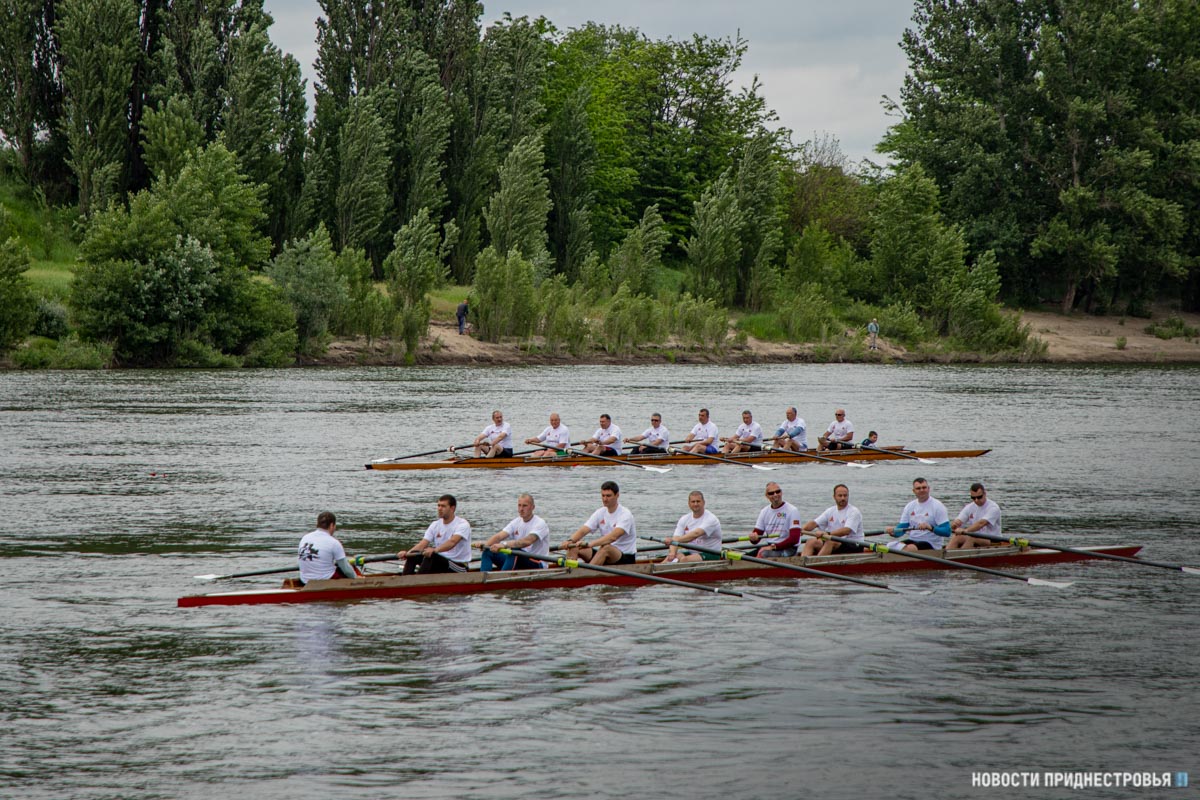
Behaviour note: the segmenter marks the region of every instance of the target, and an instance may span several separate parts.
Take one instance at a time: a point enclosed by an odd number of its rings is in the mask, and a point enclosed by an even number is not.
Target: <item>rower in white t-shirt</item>
[[[802,533],[802,519],[798,510],[795,506],[783,500],[783,493],[779,483],[771,482],[766,485],[765,494],[769,504],[759,512],[754,528],[749,537],[751,542],[756,544],[765,539],[765,546],[759,549],[756,555],[761,558],[781,558],[795,555]]]
[[[652,413],[650,421],[650,427],[643,431],[641,435],[625,438],[624,442],[637,445],[631,452],[635,454],[659,454],[666,453],[669,445],[669,431],[662,423],[661,413]]]
[[[763,433],[760,425],[753,420],[753,416],[749,410],[743,410],[742,415],[742,422],[732,437],[722,437],[721,441],[726,442],[722,452],[730,455],[742,452],[753,452],[762,451]]]
[[[332,512],[324,511],[318,515],[316,529],[302,537],[298,547],[298,565],[301,583],[306,585],[309,581],[342,578],[354,578],[358,577],[347,559],[343,546],[333,535],[336,529],[336,517]]]
[[[802,555],[806,556],[861,552],[864,548],[860,545],[840,542],[824,537],[830,535],[860,542],[864,541],[862,514],[857,508],[849,503],[849,488],[844,484],[837,484],[833,491],[834,504],[813,520],[806,522],[802,529],[807,533],[818,529],[821,534],[809,538],[804,544]]]
[[[508,458],[513,456],[513,444],[510,425],[504,421],[502,411],[494,410],[492,417],[492,424],[486,427],[474,441],[474,457],[501,457]]]
[[[411,550],[398,552],[398,557],[405,560],[403,574],[412,574],[416,572],[423,574],[451,572],[466,572],[471,558],[471,529],[467,520],[456,516],[456,500],[453,495],[446,494],[438,498],[437,509],[438,517],[427,529],[421,540]]]
[[[687,452],[705,454],[714,454],[718,452],[717,443],[719,439],[718,427],[710,421],[708,408],[701,408],[698,413],[698,422],[685,437],[682,451]]]
[[[963,549],[1005,544],[1005,542],[996,542],[990,539],[969,535],[975,533],[983,533],[995,536],[1002,536],[1001,509],[996,503],[988,498],[985,487],[980,483],[975,483],[970,486],[969,494],[971,499],[951,522],[951,528],[954,532],[947,545],[947,549]]]
[[[612,420],[610,415],[605,413],[599,416],[599,426],[590,438],[580,443],[584,445],[585,452],[610,457],[619,456],[622,447],[621,440],[621,429]]]
[[[530,456],[537,457],[548,457],[560,454],[565,452],[570,443],[570,435],[568,427],[562,424],[560,415],[552,412],[549,417],[549,424],[537,437],[526,439],[524,443],[535,446],[541,446],[545,449],[534,451]]]
[[[854,449],[854,424],[846,418],[846,413],[844,409],[838,407],[835,411],[835,420],[831,422],[826,431],[818,440],[820,450]]]
[[[777,429],[774,436],[765,439],[774,443],[774,448],[799,452],[808,450],[805,419],[799,417],[795,407],[789,407],[785,413],[785,419]]]
[[[610,480],[601,485],[602,506],[561,545],[559,549],[566,550],[568,559],[587,561],[594,565],[617,564],[631,564],[636,561],[637,547],[636,525],[632,513],[619,503],[619,484]],[[594,533],[596,538],[586,541],[583,537]]]
[[[504,554],[501,550],[522,550],[534,555],[549,556],[549,528],[545,521],[534,513],[535,505],[533,497],[526,493],[519,495],[517,503],[517,516],[486,542],[482,549],[480,571],[486,572],[496,569],[503,571],[518,569],[539,569],[545,567],[545,562],[514,553]]]
[[[944,547],[951,532],[950,523],[947,510],[941,502],[931,497],[929,483],[923,478],[918,478],[913,481],[912,489],[915,499],[907,504],[901,514],[898,525],[885,528],[885,532],[896,537],[906,537],[906,541],[892,542],[887,546],[891,549],[919,550],[940,549]]]
[[[670,547],[663,563],[721,560],[722,556],[718,552],[722,549],[722,537],[720,520],[710,511],[706,510],[704,496],[700,491],[692,491],[688,498],[689,511],[679,518],[673,534],[663,540]],[[719,551],[714,553],[698,551],[687,552],[688,543],[704,548]],[[681,545],[685,552],[679,553]]]

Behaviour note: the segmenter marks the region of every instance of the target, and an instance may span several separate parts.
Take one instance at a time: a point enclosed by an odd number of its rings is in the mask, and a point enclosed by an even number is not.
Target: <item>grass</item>
[[[744,315],[736,324],[736,329],[744,332],[762,341],[779,342],[787,341],[788,337],[780,322],[777,314],[770,312],[760,312]]]
[[[48,298],[61,299],[66,298],[73,275],[77,251],[73,228],[76,213],[74,208],[50,208],[41,194],[31,190],[5,170],[0,169],[0,242],[13,236],[28,249],[33,260],[32,266],[26,273],[36,293]]]
[[[466,299],[471,291],[472,287],[466,286],[449,285],[436,289],[429,293],[431,304],[431,315],[433,319],[444,321],[455,321],[457,306]]]

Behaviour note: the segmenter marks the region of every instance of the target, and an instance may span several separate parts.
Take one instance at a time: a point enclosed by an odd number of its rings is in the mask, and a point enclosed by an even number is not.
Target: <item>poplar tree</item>
[[[691,290],[697,297],[712,299],[727,306],[736,295],[741,254],[741,242],[739,232],[742,228],[744,217],[738,206],[736,191],[731,175],[727,172],[719,177],[694,204],[693,233],[684,246],[689,261]]]
[[[539,135],[531,134],[520,140],[508,155],[499,171],[499,187],[490,199],[484,213],[490,238],[490,246],[499,254],[507,254],[514,250],[534,265],[539,274],[544,274],[550,262],[547,246],[546,220],[550,209],[549,182],[545,175],[543,146]]]
[[[375,109],[371,98],[359,96],[351,100],[345,122],[339,134],[339,180],[336,191],[336,208],[337,230],[340,248],[351,247],[364,247],[369,254],[374,252],[381,226],[387,211],[389,196],[387,184],[388,164],[386,148],[387,132]]]
[[[423,209],[397,232],[393,240],[393,249],[384,262],[384,272],[390,288],[395,314],[395,331],[405,343],[407,363],[413,363],[420,338],[427,334],[431,311],[428,294],[444,277],[445,270],[440,255],[441,250],[437,228],[427,209]]]

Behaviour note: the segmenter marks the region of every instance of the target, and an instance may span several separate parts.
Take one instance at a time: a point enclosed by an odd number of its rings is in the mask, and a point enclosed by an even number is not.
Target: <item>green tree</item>
[[[147,108],[143,116],[141,130],[144,161],[152,176],[169,180],[177,178],[184,166],[203,145],[203,130],[194,117],[188,99],[180,95],[173,95],[159,108]]]
[[[632,294],[652,295],[657,288],[659,276],[663,267],[662,260],[663,252],[670,239],[656,205],[652,205],[646,209],[639,225],[630,231],[620,246],[614,253],[609,265],[612,281],[616,286],[627,285]]]
[[[323,224],[304,238],[287,243],[268,268],[267,274],[280,289],[283,296],[294,310],[299,348],[297,355],[320,355],[325,349],[331,320],[348,301],[348,287],[336,267],[336,259],[330,237]]]
[[[589,126],[587,108],[590,92],[587,86],[581,86],[567,100],[553,120],[548,136],[548,154],[552,205],[551,224],[551,248],[554,254],[556,270],[572,277],[577,275],[579,266],[592,250],[590,217],[594,199],[591,183],[595,168],[596,150]]]
[[[500,256],[490,244],[480,254],[477,260],[474,283],[469,303],[479,337],[487,341],[496,342],[503,336],[527,337],[532,335],[538,320],[539,312],[535,281],[536,269],[533,263],[522,256],[519,250],[512,248],[506,257]]]
[[[0,316],[0,355],[24,340],[32,330],[36,317],[37,303],[28,280],[24,275],[30,264],[29,252],[14,238],[9,238],[0,247],[0,307],[5,311]]]
[[[729,173],[725,173],[696,201],[693,222],[694,233],[685,245],[691,271],[689,279],[693,292],[697,297],[716,300],[725,306],[736,297],[741,250],[740,231],[743,225],[744,217],[738,206],[735,187]]]
[[[34,154],[39,135],[47,129],[53,113],[47,102],[53,82],[44,63],[44,43],[51,41],[45,11],[48,4],[40,0],[1,0],[0,5],[0,135],[13,147],[21,174],[28,183],[35,182]]]
[[[61,7],[62,15],[57,31],[61,46],[65,105],[64,122],[70,149],[70,165],[78,184],[80,211],[86,216],[114,196],[121,186],[129,138],[129,106],[134,66],[138,59],[138,29],[135,5],[127,0],[65,0]]]
[[[386,148],[387,132],[369,97],[358,96],[351,100],[344,125],[340,134],[340,148],[338,156],[341,173],[336,193],[337,227],[340,247],[363,247],[370,254],[377,241],[389,202],[387,181],[388,167]]]
[[[550,262],[547,246],[546,222],[551,203],[549,196],[549,185],[545,173],[542,140],[537,134],[531,134],[518,141],[499,170],[499,187],[490,199],[484,214],[491,240],[490,245],[499,253],[508,253],[514,249],[526,260],[533,263],[539,274],[544,274]]]
[[[440,256],[441,250],[437,228],[428,209],[423,209],[395,234],[393,250],[384,261],[384,271],[388,281],[395,310],[397,331],[405,343],[407,363],[413,363],[420,338],[427,334],[431,311],[428,293],[444,278],[445,270]]]

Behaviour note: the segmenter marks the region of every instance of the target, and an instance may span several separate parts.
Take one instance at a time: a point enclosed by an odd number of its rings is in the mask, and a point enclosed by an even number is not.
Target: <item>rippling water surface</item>
[[[0,554],[6,574],[0,630],[0,797],[61,798],[425,798],[798,798],[1063,796],[1066,791],[971,788],[973,771],[1189,771],[1200,782],[1197,624],[1200,578],[1106,562],[1049,566],[1032,574],[1076,581],[1061,591],[960,572],[887,577],[892,583],[933,593],[893,595],[810,580],[771,582],[757,588],[785,599],[773,605],[669,588],[525,591],[428,601],[369,601],[355,604],[176,609],[175,598],[206,588],[191,576],[285,566],[321,508],[338,513],[340,537],[352,553],[385,553],[412,542],[433,517],[436,496],[451,491],[478,535],[490,535],[514,515],[516,494],[531,490],[556,536],[572,531],[598,504],[599,482],[616,478],[642,532],[666,533],[699,487],[729,533],[752,527],[767,474],[731,466],[677,468],[663,476],[625,468],[406,473],[365,471],[366,460],[468,442],[501,407],[520,438],[537,433],[554,409],[581,439],[607,410],[630,436],[657,410],[678,438],[706,405],[723,431],[732,431],[744,406],[772,430],[791,403],[819,430],[843,404],[861,435],[875,427],[886,444],[994,448],[980,460],[886,463],[867,470],[791,464],[770,475],[810,518],[828,505],[833,483],[845,481],[871,529],[892,522],[908,498],[911,478],[924,474],[953,514],[967,501],[967,484],[981,479],[1005,511],[1005,528],[1064,544],[1137,542],[1148,558],[1197,564],[1200,369],[890,367],[830,366],[348,370],[0,374]],[[1147,794],[1127,789],[1071,793],[1105,798]],[[241,587],[272,585],[270,577],[237,582]]]

